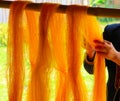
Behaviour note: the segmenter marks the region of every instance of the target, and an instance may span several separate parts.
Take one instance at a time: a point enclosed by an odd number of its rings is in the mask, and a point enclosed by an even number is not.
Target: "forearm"
[[[114,62],[118,65],[120,65],[120,52],[116,52],[114,56],[113,61]]]
[[[90,59],[87,53],[86,53],[84,61],[84,67],[86,71],[90,74],[93,74],[94,61],[94,56],[91,58]]]
[[[90,74],[93,74],[94,61],[95,51],[93,47],[87,42],[86,45],[86,51],[84,61],[84,67],[86,71]]]
[[[91,63],[90,65],[85,59],[84,61],[84,67],[86,71],[90,74],[93,74],[93,70],[94,64]]]

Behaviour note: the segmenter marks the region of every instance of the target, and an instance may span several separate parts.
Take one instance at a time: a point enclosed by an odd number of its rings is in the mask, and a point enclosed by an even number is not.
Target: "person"
[[[120,93],[116,94],[118,90],[120,87],[120,24],[109,24],[111,25],[107,25],[104,30],[103,35],[103,39],[104,39],[103,41],[95,40],[94,41],[95,45],[94,49],[91,45],[87,44],[86,47],[86,57],[84,63],[84,67],[86,71],[90,74],[93,74],[94,70],[93,72],[94,60],[95,54],[97,53],[105,57],[105,61],[108,72],[107,90],[107,101],[120,101],[119,97],[118,97]]]

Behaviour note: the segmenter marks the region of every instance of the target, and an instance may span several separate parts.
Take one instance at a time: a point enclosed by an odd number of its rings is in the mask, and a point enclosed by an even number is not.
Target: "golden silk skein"
[[[51,37],[52,49],[54,60],[56,64],[56,66],[54,67],[57,71],[57,75],[56,88],[55,101],[70,101],[67,99],[71,98],[69,96],[69,92],[68,90],[69,86],[68,79],[68,75],[67,60],[66,51],[67,53],[66,48],[66,37],[67,27],[66,18],[66,14],[55,13],[52,17],[50,21],[50,29]]]
[[[37,57],[38,53],[38,46],[39,38],[38,40],[39,26],[39,21],[38,23],[39,15],[41,15],[37,12],[26,10],[27,24],[29,34],[27,36],[28,41],[27,42],[29,54],[30,66],[30,78],[28,87],[27,96],[27,101],[35,101],[33,100],[35,96],[34,92],[32,92],[32,90],[35,85],[33,85],[34,83],[32,79],[33,79],[32,76],[33,76],[33,72],[36,66]]]
[[[23,84],[24,78],[24,66],[23,59],[24,61],[23,54],[23,44],[24,38],[23,38],[25,31],[23,27],[24,27],[23,21],[24,13],[24,9],[26,5],[29,2],[23,2],[15,1],[17,2],[13,2],[10,7],[9,25],[8,44],[8,68],[9,72],[8,77],[9,75],[8,80],[8,91],[9,101],[22,101]]]
[[[84,43],[84,40],[87,40],[94,48],[94,43],[93,41],[97,39],[98,40],[103,40],[102,37],[102,30],[101,30],[99,25],[95,17],[93,16],[86,15],[87,9],[87,7],[81,7],[81,12],[76,5],[76,9],[75,10],[75,6],[71,7],[69,10],[68,8],[68,14],[70,13],[69,11],[71,11],[70,17],[69,14],[68,17],[69,28],[68,31],[70,31],[71,35],[69,35],[68,39],[70,43],[69,44],[68,51],[74,54],[69,54],[70,58],[68,58],[70,62],[69,64],[73,62],[73,65],[74,69],[70,70],[72,71],[72,75],[74,82],[73,80],[73,85],[75,82],[75,77],[73,76],[77,75],[78,70],[75,69],[75,66],[80,62],[76,63],[78,57],[78,61],[83,61],[81,60],[83,59],[79,60],[81,58],[77,56],[81,55],[82,58],[82,54],[78,54],[80,52],[80,50]],[[98,54],[96,53],[95,61],[94,72],[95,81],[94,82],[93,100],[94,101],[98,101],[98,98],[103,101],[106,101],[106,91],[105,68],[105,64],[104,57],[102,57]],[[74,93],[76,97],[76,99],[76,100],[80,100],[83,96],[84,99],[84,97],[83,93],[80,99],[80,94],[79,94],[76,96],[76,92],[78,91],[75,91]],[[84,83],[83,86],[81,82],[79,83],[81,86],[81,90],[85,89],[84,88]],[[82,77],[80,75],[78,76],[80,80],[80,76],[81,78],[80,82],[81,80],[82,82]],[[74,71],[75,70],[77,71],[74,74]],[[77,54],[79,55],[74,55],[75,53]],[[76,88],[79,89],[80,86]],[[77,12],[78,13],[73,13],[75,12],[73,11]],[[101,86],[98,85],[101,83]],[[85,96],[86,100],[88,99]],[[86,38],[86,34],[88,35]],[[75,58],[75,62],[74,64],[74,60]],[[72,65],[71,64],[71,69],[72,67]],[[81,15],[79,14],[80,12],[81,14]],[[77,16],[76,14],[77,14],[79,15]],[[78,68],[80,66],[79,64]],[[77,43],[78,41],[78,45]],[[83,53],[82,51],[81,53]],[[74,85],[72,86],[74,87]],[[87,23],[88,22],[90,23]],[[79,51],[76,51],[77,50]]]
[[[73,6],[69,6],[67,10],[67,14],[68,28],[67,44],[68,56],[68,67],[69,79],[71,84],[71,88],[73,93],[73,101],[86,101],[88,100],[87,95],[88,95],[87,93],[86,86],[82,77],[81,72],[82,65],[83,50],[82,45],[83,41],[82,41],[83,39],[82,34],[85,34],[85,31],[84,18],[86,15],[87,7],[83,7],[79,8],[78,7],[77,5],[71,5]]]
[[[51,5],[48,3],[44,3],[46,4],[43,4],[40,11],[39,25],[38,42],[38,49],[36,56],[37,54],[37,56],[36,60],[35,65],[31,72],[32,72],[29,91],[28,94],[29,94],[28,99],[28,101],[47,101],[50,99],[49,95],[50,97],[50,92],[49,81],[50,77],[49,79],[50,72],[49,71],[51,68],[51,59],[52,61],[51,55],[51,51],[49,39],[49,22],[50,18],[52,15],[55,9],[58,5]]]
[[[98,53],[97,52],[95,57],[94,64],[94,84],[93,97],[93,101],[106,101],[106,82],[105,67],[105,61],[104,57],[103,57]],[[95,40],[99,40],[103,41],[102,32],[102,30],[98,22],[97,21],[96,17],[95,16],[91,16],[89,15],[87,19],[88,19],[89,23],[87,23],[87,32],[88,36],[86,37],[86,41],[87,39],[90,45],[91,44],[93,48],[95,46],[93,41]]]

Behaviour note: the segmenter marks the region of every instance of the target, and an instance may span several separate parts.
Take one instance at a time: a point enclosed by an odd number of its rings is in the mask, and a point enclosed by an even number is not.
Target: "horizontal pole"
[[[110,8],[95,7],[88,7],[88,9],[87,14],[94,15],[94,16],[107,17],[120,18],[120,9]],[[28,10],[40,11],[40,8],[43,3],[31,3],[27,4],[27,5],[25,9]],[[9,9],[9,8],[13,1],[0,1],[0,8],[5,8]],[[67,9],[68,5],[61,5],[59,6],[57,11],[61,13],[65,13],[66,11],[66,7]]]

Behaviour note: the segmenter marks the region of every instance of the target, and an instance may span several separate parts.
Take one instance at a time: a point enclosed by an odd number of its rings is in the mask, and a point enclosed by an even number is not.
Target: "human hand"
[[[94,57],[95,51],[93,47],[92,48],[92,44],[91,46],[90,43],[86,41],[85,43],[85,47],[87,55],[89,59],[93,59]]]
[[[95,51],[106,58],[107,59],[113,61],[114,61],[116,56],[118,52],[114,47],[112,43],[106,40],[102,41],[96,40],[94,40],[95,46]]]

